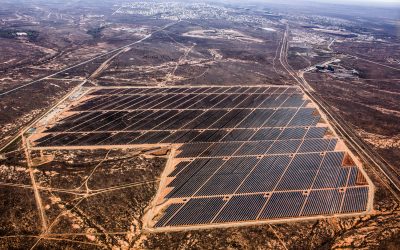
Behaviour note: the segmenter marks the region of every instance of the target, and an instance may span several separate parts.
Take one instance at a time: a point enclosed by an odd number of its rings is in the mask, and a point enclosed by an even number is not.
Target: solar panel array
[[[306,107],[310,100],[305,100],[299,89],[291,87],[274,87],[251,87],[159,88],[119,88],[101,89],[88,94],[89,99],[71,108],[72,115],[64,118],[46,130],[43,137],[36,140],[36,147],[63,146],[117,145],[136,144],[143,144],[205,142],[213,143],[222,141],[275,140],[279,129],[270,130],[274,128],[285,127],[289,122],[291,127],[304,127],[316,125],[320,118],[317,114],[303,119],[304,115],[311,114],[315,109]],[[312,137],[318,135],[318,131],[302,129],[304,130],[286,131],[285,133],[295,133],[300,137],[304,133]],[[261,133],[269,133],[269,137],[263,137]]]
[[[337,150],[338,139],[330,134],[315,107],[299,88],[288,86],[260,86],[252,87],[229,86],[223,87],[118,88],[105,88],[90,92],[85,100],[69,109],[71,114],[47,128],[35,142],[36,147],[104,145],[134,145],[171,143],[178,145],[174,168],[168,175],[167,193],[164,199],[174,199],[154,226],[161,227],[262,220],[297,217],[361,212],[367,209],[369,188],[365,178],[357,166],[342,166],[346,152]]]

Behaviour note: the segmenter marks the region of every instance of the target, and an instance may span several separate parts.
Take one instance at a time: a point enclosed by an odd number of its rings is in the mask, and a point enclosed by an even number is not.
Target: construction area
[[[144,219],[145,228],[153,231],[178,230],[182,229],[254,224],[258,223],[315,218],[326,216],[346,216],[371,212],[374,192],[373,186],[359,162],[333,130],[315,104],[296,86],[261,85],[257,86],[196,86],[144,87],[96,87],[84,88],[57,107],[32,128],[26,142],[30,150],[137,148],[168,148],[169,155],[157,194]]]

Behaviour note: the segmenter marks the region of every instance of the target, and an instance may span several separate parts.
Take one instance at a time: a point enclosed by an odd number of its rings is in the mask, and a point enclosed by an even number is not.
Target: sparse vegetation
[[[34,42],[35,42],[38,40],[39,36],[40,33],[38,31],[30,30],[26,30],[4,29],[0,29],[0,38],[15,39],[19,37],[22,38],[26,37],[29,41]]]
[[[102,27],[90,28],[87,32],[87,34],[91,35],[93,38],[94,39],[98,39],[102,36],[102,32],[105,28],[105,26],[100,26]]]
[[[332,4],[303,3],[293,1],[293,6],[283,5],[278,1],[251,6],[244,2],[227,5],[217,3],[137,1],[132,2],[104,0],[94,1],[27,1],[3,0],[0,12],[0,143],[2,147],[31,122],[47,111],[74,87],[86,80],[98,69],[98,74],[86,82],[84,86],[139,86],[255,84],[298,84],[282,65],[286,58],[282,42],[288,24],[288,65],[299,73],[304,73],[304,78],[318,94],[357,132],[357,136],[370,146],[398,171],[400,159],[399,133],[400,111],[400,63],[400,41],[398,35],[398,7],[383,8],[357,8]],[[51,150],[42,152],[28,149],[35,162],[44,163],[30,169],[22,142],[18,139],[0,154],[0,249],[39,249],[45,248],[96,249],[126,248],[139,249],[205,249],[209,248],[230,249],[336,249],[353,248],[376,249],[396,249],[400,232],[400,203],[389,190],[383,177],[368,164],[364,167],[376,187],[374,211],[368,215],[344,218],[327,218],[311,221],[229,228],[157,233],[143,231],[142,218],[158,188],[158,179],[165,166],[165,156],[143,155],[132,149],[112,150],[106,158],[108,150]],[[340,62],[334,64],[335,72],[303,72],[304,68],[325,62],[333,58],[340,58]],[[131,43],[128,49],[103,65],[113,54],[97,57],[106,52],[121,48]],[[33,181],[38,189],[47,228],[43,228]],[[213,34],[208,32],[192,36],[202,30],[232,30],[233,32]],[[144,185],[130,186],[138,181]],[[352,70],[356,70],[360,74],[351,75]],[[40,161],[41,156],[52,161]]]

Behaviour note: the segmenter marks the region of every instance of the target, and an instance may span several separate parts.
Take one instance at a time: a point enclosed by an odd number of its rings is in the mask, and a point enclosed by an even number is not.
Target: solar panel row
[[[310,188],[314,179],[315,175],[316,175],[323,157],[318,153],[314,154],[296,155],[283,175],[275,190],[305,190]]]
[[[291,160],[290,156],[284,155],[279,156],[275,156],[263,158],[250,174],[245,180],[236,193],[249,193],[266,192],[270,192],[274,190],[274,189]]]
[[[276,91],[280,92],[284,91],[288,93],[299,93],[300,91],[296,88],[288,86],[271,86],[249,87],[240,87],[236,86],[228,87],[230,86],[225,87],[194,87],[186,88],[188,87],[158,88],[104,88],[94,91],[88,94],[95,96],[100,95],[136,95],[140,94],[163,93],[231,93],[229,94],[238,93],[272,93]]]
[[[171,218],[171,211],[176,212],[182,204],[173,204],[171,209],[168,208],[163,217],[157,222],[156,227],[167,226],[175,226],[242,221],[248,221],[295,217],[302,216],[327,215],[341,213],[360,212],[365,211],[367,205],[368,187],[359,187],[355,188],[349,188],[342,192],[337,189],[327,190],[313,190],[309,194],[297,191],[293,192],[278,192],[270,194],[234,195],[227,200],[223,197],[201,198],[192,198]]]
[[[178,213],[173,216],[166,225],[169,226],[179,225],[202,224],[210,223],[226,202],[220,197],[216,197],[214,198],[198,198],[192,199],[185,204],[178,212]]]
[[[214,221],[214,222],[218,223],[223,222],[242,221],[247,220],[254,220],[256,219],[264,204],[266,203],[267,199],[264,195],[261,195],[257,195],[235,196],[231,198],[224,208],[223,208]]]
[[[288,108],[275,110],[269,109],[258,109],[254,110],[248,109],[216,110],[153,110],[135,111],[131,112],[127,111],[109,111],[85,113],[80,113],[72,118],[68,117],[64,119],[45,131],[46,133],[55,132],[63,132],[124,131],[149,130],[165,130],[188,129],[228,129],[239,128],[246,129],[251,128],[274,127],[306,127],[315,125],[317,120],[319,120],[319,116],[302,116],[303,122],[295,124],[292,119],[298,109]],[[302,137],[300,133],[297,137]],[[299,108],[302,110],[307,108]],[[291,120],[290,124],[286,124]],[[303,132],[299,129],[299,133]]]
[[[97,132],[100,134],[111,137],[108,141],[112,142],[113,138],[125,137],[129,137],[128,142],[141,136],[145,139],[147,137],[151,137],[154,133],[161,132],[169,132],[165,139],[160,139],[160,142],[172,142],[174,138],[178,137],[177,134],[184,135],[190,133],[194,135],[185,142],[215,142],[233,140],[247,140],[251,141],[272,140],[279,139],[279,140],[302,139],[304,138],[300,136],[300,131],[304,130],[301,134],[306,133],[305,139],[321,138],[325,135],[322,133],[318,134],[314,134],[315,128],[311,127],[312,128],[303,127],[305,128],[284,128],[286,129],[274,128],[248,129],[223,129],[219,130],[215,129],[211,130],[201,130],[191,131],[187,130],[177,131],[174,130],[170,131],[164,131],[166,130],[143,132],[139,131],[133,132]],[[52,143],[56,144],[55,140],[64,136],[71,136],[71,133],[60,133],[56,134],[49,134],[36,140],[37,143]],[[75,133],[76,137],[87,135],[92,137],[91,133]],[[299,131],[294,133],[292,131]],[[252,136],[248,138],[250,134]],[[83,142],[83,139],[79,140]],[[117,141],[119,140],[115,139],[113,140]]]
[[[301,154],[307,154],[316,152],[321,153],[327,152],[328,148],[327,146],[331,140],[329,139],[322,139],[318,140],[314,139],[308,140],[286,140],[247,142],[226,142],[204,143],[189,143],[185,144],[178,149],[180,153],[176,156],[179,158],[208,157],[224,157],[235,156],[258,155],[292,154],[296,153]]]
[[[291,217],[296,217],[300,215],[300,212],[306,198],[302,192],[287,192],[283,193],[273,193],[270,199],[266,205],[264,209],[260,215],[260,219],[284,218]]]
[[[225,108],[245,108],[247,109],[261,107],[259,108],[296,107],[301,107],[306,105],[310,102],[304,99],[302,94],[285,92],[277,94],[273,93],[269,94],[245,93],[236,94],[232,93],[218,93],[214,94],[208,93],[191,93],[187,94],[181,93],[171,93],[165,94],[161,93],[144,95],[116,95],[110,96],[108,95],[93,97],[73,108],[73,111],[82,111],[84,112],[96,110],[131,110],[154,109],[185,109],[208,108]]]
[[[173,177],[175,176],[185,168],[192,162],[190,161],[182,161],[180,162],[176,165],[174,169],[168,176],[169,177]]]
[[[183,203],[174,203],[176,204],[172,204],[169,206],[167,208],[164,212],[164,213],[161,219],[156,223],[155,227],[160,227],[164,225],[172,216],[185,204]]]
[[[363,186],[365,187],[362,187],[348,188],[344,198],[344,202],[343,203],[341,212],[344,213],[352,213],[360,211],[364,211],[366,208],[368,200],[368,187]]]
[[[307,216],[308,215],[317,215],[332,214],[339,213],[340,211],[344,193],[339,191],[340,190],[336,189],[331,190],[312,190],[308,197],[301,215]]]
[[[198,158],[187,165],[181,170],[180,163],[178,164],[179,174],[175,175],[176,177],[168,186],[174,188],[168,196],[169,197],[202,196],[207,196],[240,193],[250,193],[280,191],[288,191],[346,187],[349,173],[349,168],[342,167],[338,155],[343,159],[344,154],[337,154],[336,152],[323,155],[319,153],[307,154],[298,154],[293,157],[289,155],[280,155],[266,156],[261,158],[254,156],[227,158],[229,159],[217,158]],[[353,186],[354,184],[349,182],[348,186]],[[337,162],[332,162],[333,158]]]

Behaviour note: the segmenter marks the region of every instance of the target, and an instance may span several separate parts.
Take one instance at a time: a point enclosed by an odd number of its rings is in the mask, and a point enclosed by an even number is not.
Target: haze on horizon
[[[400,5],[400,0],[311,0],[317,2],[330,3],[335,4],[333,3],[344,4],[348,4],[367,5],[389,5],[387,4],[394,5]]]
[[[300,0],[295,2],[286,0],[282,1],[280,1],[280,3],[291,4],[298,4],[302,2],[315,3],[320,3],[337,4],[350,5],[371,6],[382,6],[382,7],[395,5],[400,7],[400,0]],[[272,0],[251,0],[248,2],[253,2],[266,3],[271,2],[276,3],[276,1]],[[240,0],[224,0],[222,1],[229,2],[243,2]]]

